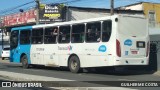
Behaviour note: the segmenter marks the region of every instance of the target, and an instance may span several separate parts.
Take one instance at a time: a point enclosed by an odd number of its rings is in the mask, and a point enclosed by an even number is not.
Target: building
[[[149,27],[156,28],[160,28],[160,3],[155,3],[145,2],[141,2],[139,3],[131,4],[126,6],[120,7],[117,8],[120,10],[138,10],[143,11],[143,12],[146,18],[147,16],[149,23]]]
[[[88,19],[92,18],[101,17],[110,16],[110,9],[96,8],[91,8],[77,7],[73,7],[69,6],[68,8],[67,6],[66,17],[66,21],[80,20],[84,19]],[[142,17],[144,16],[143,11],[135,10],[121,10],[115,9],[114,12],[114,14],[129,15],[134,15]]]
[[[49,17],[50,21],[48,22],[46,22],[46,21],[41,24],[50,23],[60,22],[61,21],[57,19],[61,19],[62,22],[67,21],[79,20],[92,18],[108,16],[110,15],[110,9],[96,8],[90,8],[78,7],[64,6],[63,10],[58,14],[61,14],[56,17],[57,13],[55,14],[56,13],[51,14],[47,14],[50,15],[55,16],[53,20],[50,20],[53,18]],[[11,28],[21,26],[31,25],[35,25],[36,23],[36,10],[34,9],[33,9],[26,11],[17,13],[4,16],[3,17],[2,22],[1,20],[1,25],[0,27],[5,27],[5,31],[10,32]],[[115,11],[114,9],[115,14],[132,15],[140,16],[142,17],[144,16],[143,11],[137,10],[120,10],[116,9]],[[40,11],[40,15],[44,15],[41,13]],[[62,17],[57,17],[60,16]],[[50,9],[49,11],[51,11]],[[46,20],[48,20],[47,18]]]

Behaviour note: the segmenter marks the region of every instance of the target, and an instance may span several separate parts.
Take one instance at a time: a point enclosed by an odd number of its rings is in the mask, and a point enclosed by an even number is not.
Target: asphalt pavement
[[[75,81],[160,81],[160,74],[159,72],[153,73],[155,72],[147,72],[137,71],[135,74],[135,70],[133,73],[133,70],[129,71],[125,71],[129,73],[122,74],[116,73],[103,73],[87,72],[76,74],[70,72],[66,69],[60,70],[62,69],[57,68],[47,67],[34,67],[30,69],[22,69],[21,64],[10,63],[8,60],[0,60],[0,77],[6,78],[6,79],[14,81],[68,81],[73,82],[69,84],[68,82],[64,82],[64,84],[68,86],[73,85],[75,82],[75,85],[80,86],[76,84]],[[136,87],[136,88],[117,87],[109,86],[109,84],[106,88],[103,84],[99,85],[102,87],[100,88],[95,88],[95,86],[98,86],[97,83],[92,83],[91,87],[92,86],[95,85],[93,89],[93,87],[89,88],[86,89],[86,88],[81,89],[82,90],[104,90],[108,89],[113,90],[117,89],[128,90],[148,90],[153,88],[140,88]],[[90,83],[87,83],[81,82],[77,84],[86,85],[90,85]],[[65,89],[64,87],[62,87],[60,89],[67,90],[65,85]],[[53,89],[59,89],[59,88],[60,87],[57,87]],[[154,88],[154,90],[159,90],[156,88]],[[71,89],[73,90],[75,90],[75,88],[74,88]],[[68,89],[69,90],[72,88],[70,88]],[[80,90],[78,89],[76,88],[77,90]],[[78,87],[80,88],[82,87]]]

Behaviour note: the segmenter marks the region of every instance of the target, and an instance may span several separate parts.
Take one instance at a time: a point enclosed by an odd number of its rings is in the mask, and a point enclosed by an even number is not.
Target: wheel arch
[[[78,57],[80,63],[80,67],[81,67],[81,63],[79,58],[77,54],[74,53],[70,55],[67,62],[67,67],[69,67],[69,61],[72,56],[74,56]]]
[[[20,57],[20,64],[22,61],[21,57],[22,58],[25,54],[27,57],[27,54],[23,53],[22,53]]]

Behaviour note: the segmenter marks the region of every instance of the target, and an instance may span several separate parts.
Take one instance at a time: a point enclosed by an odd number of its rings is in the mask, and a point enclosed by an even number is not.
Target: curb
[[[23,81],[74,81],[72,80],[64,79],[49,77],[41,76],[26,74],[19,73],[4,71],[0,71],[0,76],[5,77],[6,77],[12,80]]]
[[[160,71],[158,71],[153,74],[159,76],[160,76]]]

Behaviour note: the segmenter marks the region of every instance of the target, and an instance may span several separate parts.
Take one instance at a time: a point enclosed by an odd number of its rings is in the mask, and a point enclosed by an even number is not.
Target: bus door
[[[18,44],[19,40],[18,37],[19,39],[19,30],[15,30],[17,31],[12,31],[11,34],[10,41],[11,45],[10,43],[11,47],[9,48],[11,48],[10,53],[10,62],[20,62],[20,56],[19,51],[20,47],[19,49],[19,42]]]

